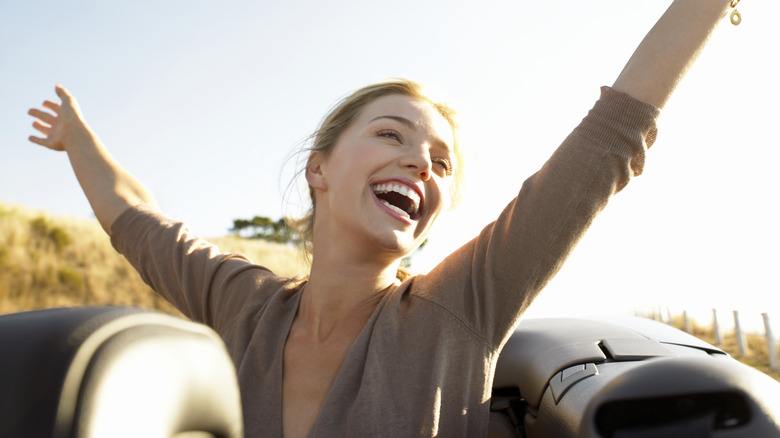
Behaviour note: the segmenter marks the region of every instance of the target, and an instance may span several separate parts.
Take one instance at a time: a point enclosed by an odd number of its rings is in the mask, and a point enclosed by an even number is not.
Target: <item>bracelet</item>
[[[740,1],[741,0],[732,0],[730,6],[733,10],[730,15],[730,20],[732,24],[736,26],[740,24],[742,19],[740,14],[736,7]]]

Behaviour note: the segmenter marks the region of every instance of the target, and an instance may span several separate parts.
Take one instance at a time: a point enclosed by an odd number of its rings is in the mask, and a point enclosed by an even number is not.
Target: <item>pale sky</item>
[[[389,77],[407,77],[424,83],[448,98],[460,113],[471,155],[467,197],[463,205],[442,222],[414,263],[423,270],[474,235],[495,216],[592,106],[602,85],[611,84],[641,39],[671,2],[655,0],[553,1],[262,1],[149,1],[122,2],[50,0],[0,3],[0,201],[56,213],[91,218],[91,211],[63,155],[29,144],[25,138],[34,132],[26,109],[54,96],[54,84],[62,83],[76,95],[88,120],[120,162],[150,188],[167,214],[188,222],[193,230],[208,237],[225,234],[234,219],[261,215],[275,218],[298,211],[282,199],[296,162],[285,159],[310,134],[330,106],[353,89]],[[738,5],[744,20],[738,28],[725,21],[662,115],[659,139],[649,153],[645,172],[615,198],[530,313],[537,316],[613,312],[640,306],[666,306],[706,313],[714,306],[725,311],[737,308],[757,321],[762,310],[780,318],[778,179],[774,167],[780,161],[778,59],[780,2],[745,0]]]

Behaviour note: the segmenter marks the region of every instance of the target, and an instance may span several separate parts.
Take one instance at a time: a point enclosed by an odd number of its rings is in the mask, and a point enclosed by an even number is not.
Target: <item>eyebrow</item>
[[[370,122],[382,119],[390,119],[401,123],[405,125],[411,129],[417,131],[418,129],[418,125],[412,121],[404,117],[392,115],[384,115],[373,118]],[[452,153],[452,147],[438,137],[434,137],[434,142],[439,146]]]
[[[371,122],[381,119],[385,118],[397,121],[407,126],[412,129],[417,130],[417,125],[409,119],[400,116],[390,115],[384,115],[373,118]]]

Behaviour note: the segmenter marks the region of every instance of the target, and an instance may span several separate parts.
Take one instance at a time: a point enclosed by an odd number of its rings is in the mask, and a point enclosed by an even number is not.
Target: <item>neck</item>
[[[302,296],[297,318],[308,326],[314,335],[323,338],[344,323],[351,324],[361,320],[365,322],[375,309],[388,287],[396,283],[396,274],[400,261],[396,261],[389,265],[369,260],[351,259],[327,250],[328,246],[315,246],[310,277]]]

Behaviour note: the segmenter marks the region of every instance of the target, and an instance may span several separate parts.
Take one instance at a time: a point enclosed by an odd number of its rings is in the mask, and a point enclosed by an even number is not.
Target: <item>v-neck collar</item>
[[[381,312],[390,296],[397,290],[399,284],[392,284],[385,289],[380,300],[372,313],[348,349],[330,388],[307,436],[312,438],[312,431],[316,431],[323,419],[323,412],[329,411],[330,401],[334,396],[334,388],[340,387],[339,382],[345,379],[344,370],[347,363],[354,359],[353,350],[359,345],[366,342],[370,337],[377,318]],[[275,373],[277,380],[278,419],[280,427],[280,431],[283,430],[283,396],[284,352],[295,318],[299,309],[300,303],[306,284],[304,284],[287,304],[294,307],[294,311],[289,312],[284,322],[285,328],[283,332],[284,340],[281,352],[276,353],[281,355],[281,360],[277,360]]]

